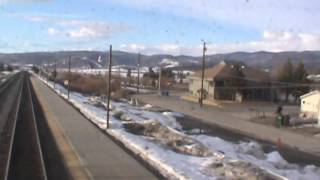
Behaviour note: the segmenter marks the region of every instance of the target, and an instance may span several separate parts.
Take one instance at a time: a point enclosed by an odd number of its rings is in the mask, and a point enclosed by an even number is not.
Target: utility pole
[[[107,107],[107,128],[108,130],[110,126],[109,125],[109,120],[110,106],[111,90],[111,74],[112,58],[112,45],[110,45],[109,54],[109,64],[108,79],[108,90],[107,94],[108,92]]]
[[[117,71],[118,76],[118,80],[120,83],[120,85],[122,85],[122,81],[123,83],[121,76],[121,68],[119,64],[118,67],[118,71],[117,69],[118,73]]]
[[[54,90],[55,88],[56,83],[57,69],[57,60],[55,60],[54,73]]]
[[[200,105],[201,108],[203,105],[203,91],[204,91],[203,87],[204,79],[205,63],[205,59],[206,45],[205,41],[203,41],[203,54],[202,65],[202,69],[201,84],[200,99],[199,101]]]
[[[141,56],[139,52],[138,57],[138,72],[137,85],[137,95],[139,93],[140,79],[140,60]]]
[[[71,71],[70,73],[71,69],[71,56],[69,56],[68,65],[68,100],[70,96],[70,85],[71,81],[70,83],[71,79]]]
[[[159,72],[158,85],[159,95],[161,95],[161,77],[162,71],[161,73],[162,69],[160,65],[159,66]]]
[[[47,64],[45,66],[45,70],[46,80],[47,84],[49,82],[48,78],[49,80],[49,76]]]
[[[120,79],[121,81],[121,68],[119,64],[118,69],[118,74],[119,80],[121,83]]]

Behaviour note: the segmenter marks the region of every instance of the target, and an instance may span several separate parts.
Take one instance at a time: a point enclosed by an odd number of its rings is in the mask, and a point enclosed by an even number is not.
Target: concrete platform
[[[127,153],[96,127],[91,123],[76,110],[41,82],[33,77],[32,82],[37,95],[41,103],[45,105],[46,113],[53,117],[56,120],[68,141],[77,155],[83,168],[87,169],[88,174],[93,179],[147,179],[149,180],[158,178],[145,167]]]

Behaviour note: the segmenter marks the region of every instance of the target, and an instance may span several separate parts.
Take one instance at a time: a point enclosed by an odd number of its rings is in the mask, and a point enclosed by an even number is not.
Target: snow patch
[[[164,59],[159,63],[162,67],[167,68],[171,68],[179,66],[179,62],[169,59]]]
[[[174,117],[183,116],[182,114],[174,112],[160,112],[148,111],[153,105],[147,105],[141,106],[136,103],[130,104],[126,102],[111,102],[112,106],[111,119],[110,117],[111,129],[106,129],[106,119],[105,104],[103,100],[99,97],[86,96],[75,92],[71,92],[69,101],[85,115],[89,119],[99,127],[106,130],[106,132],[120,141],[129,149],[144,159],[152,166],[157,168],[159,172],[169,179],[218,179],[223,176],[218,172],[228,172],[234,175],[243,172],[247,167],[253,172],[258,171],[256,167],[267,172],[281,179],[285,179],[284,177],[291,179],[317,179],[320,175],[320,168],[312,165],[302,166],[286,162],[277,151],[269,153],[263,152],[261,145],[254,141],[234,143],[226,141],[220,138],[206,135],[185,135],[198,141],[211,150],[213,155],[209,157],[202,157],[192,156],[176,152],[157,142],[155,138],[151,137],[135,135],[126,131],[122,123],[116,116],[117,113],[121,112],[131,119],[130,121],[142,123],[152,119],[159,122],[160,124],[173,130],[179,133],[183,133],[181,126]],[[63,86],[56,84],[56,89],[53,89],[63,98],[67,99],[66,90]],[[36,75],[36,76],[50,87],[53,88],[53,83],[47,81]],[[223,163],[224,169],[219,166]],[[245,169],[236,168],[240,166]]]

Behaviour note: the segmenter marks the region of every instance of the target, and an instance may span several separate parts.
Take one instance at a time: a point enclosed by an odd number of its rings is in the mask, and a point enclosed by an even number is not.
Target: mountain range
[[[56,61],[59,67],[67,67],[67,62],[70,56],[71,58],[72,67],[83,68],[101,68],[105,67],[108,61],[109,53],[100,51],[59,51],[55,52],[41,52],[19,53],[0,53],[0,62],[11,64],[31,64],[42,65],[47,64],[52,66]],[[289,58],[295,64],[304,61],[306,68],[310,71],[320,71],[320,51],[303,51],[299,52],[295,51],[277,52],[278,53],[263,51],[257,52],[238,52],[222,54],[206,55],[206,65],[211,66],[223,60],[236,61],[241,61],[250,66],[267,69],[271,69],[282,64]],[[176,56],[165,54],[158,54],[156,55],[141,55],[141,66],[156,66],[163,63],[167,63],[166,66],[175,69],[186,69],[191,70],[201,68],[202,57],[198,57],[182,55]],[[138,55],[139,54],[121,51],[113,51],[112,55],[113,65],[134,66],[138,65]]]

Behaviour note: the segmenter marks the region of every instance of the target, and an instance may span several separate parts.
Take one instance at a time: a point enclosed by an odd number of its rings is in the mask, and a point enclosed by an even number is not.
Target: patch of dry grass
[[[72,91],[76,91],[82,93],[90,94],[95,95],[106,95],[107,93],[107,78],[104,76],[89,75],[85,75],[77,73],[71,73],[70,76],[70,88]],[[118,78],[116,77],[112,77],[111,86],[111,94],[113,99],[127,98],[127,93],[122,89],[121,88],[121,84]],[[68,73],[58,73],[56,80],[56,82],[60,84],[65,86],[64,83],[65,80],[68,80]]]

